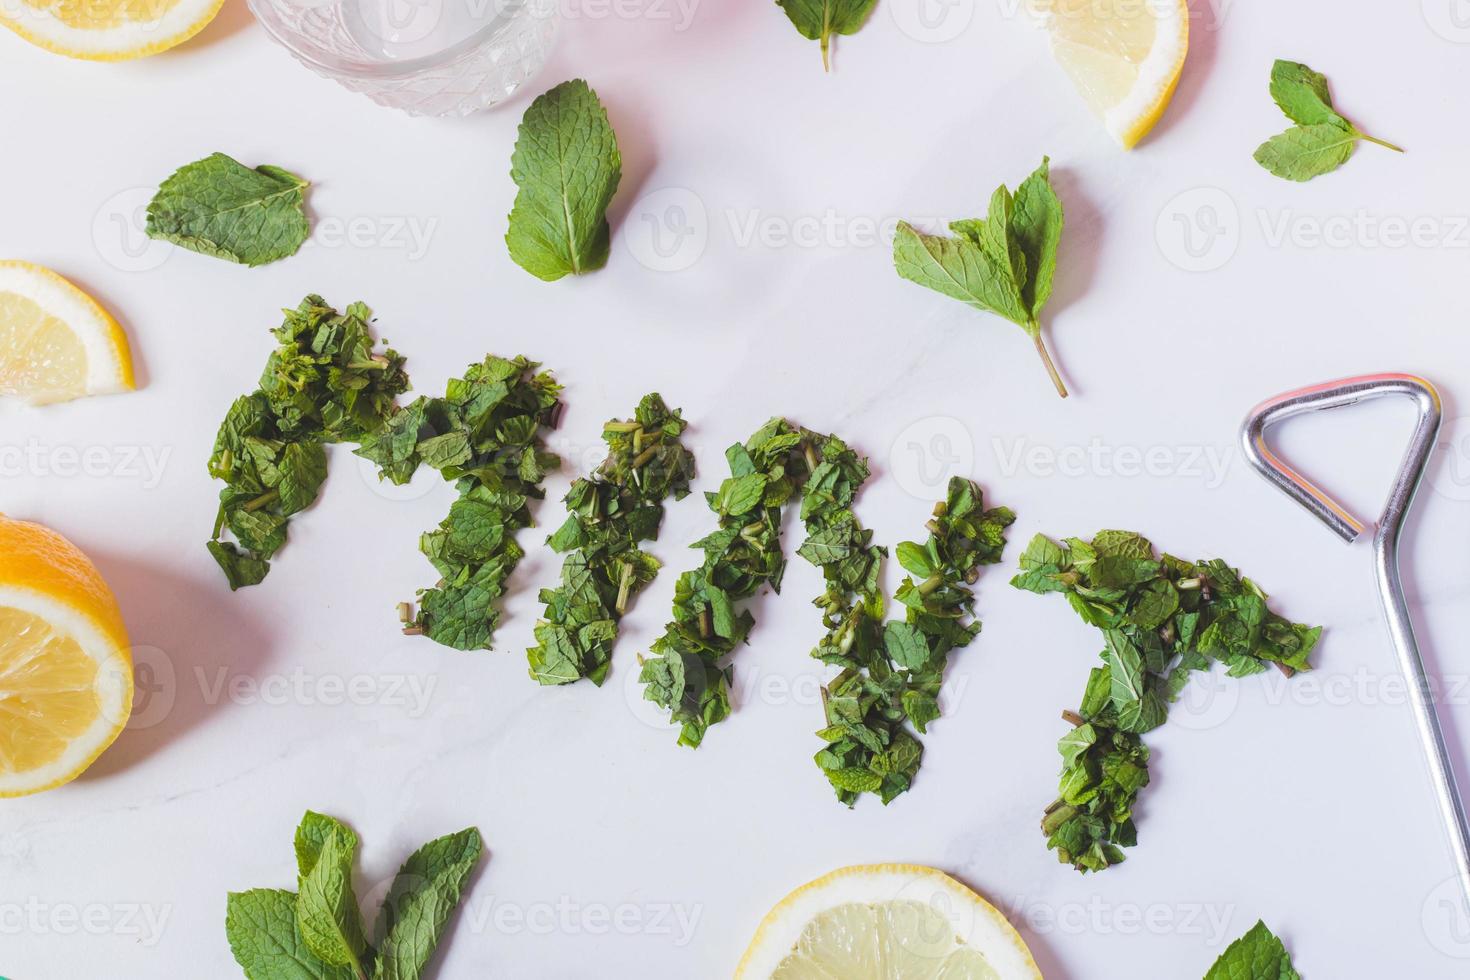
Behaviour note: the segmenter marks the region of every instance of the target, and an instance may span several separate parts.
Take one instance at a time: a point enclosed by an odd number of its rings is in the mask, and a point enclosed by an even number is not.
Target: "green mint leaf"
[[[242,554],[234,544],[217,541],[210,541],[206,543],[209,552],[224,573],[231,591],[257,584],[264,579],[269,569],[269,562],[263,559]]]
[[[1299,125],[1307,126],[1328,123],[1335,124],[1344,129],[1350,129],[1351,125],[1333,109],[1326,77],[1303,64],[1278,59],[1274,62],[1271,74],[1270,93],[1273,99],[1287,117]]]
[[[518,188],[506,237],[511,258],[534,276],[547,281],[595,270],[605,265],[609,254],[610,228],[605,215],[621,178],[621,156],[604,108],[587,82],[579,79],[560,84],[535,99],[523,117],[513,153],[511,175]]]
[[[1356,143],[1360,138],[1398,152],[1404,152],[1398,146],[1361,132],[1333,108],[1326,78],[1303,64],[1277,59],[1272,68],[1270,90],[1273,99],[1285,114],[1297,125],[1259,145],[1253,159],[1275,176],[1294,181],[1305,181],[1337,169],[1351,156]]]
[[[327,475],[327,462],[324,446],[318,442],[288,444],[283,450],[280,463],[280,509],[283,516],[289,516],[307,508],[315,501]]]
[[[1231,944],[1207,972],[1203,980],[1300,980],[1300,976],[1294,968],[1282,941],[1272,933],[1263,921],[1259,921],[1246,934]]]
[[[247,980],[356,980],[350,970],[322,963],[305,944],[297,928],[295,892],[271,889],[256,889],[240,893],[230,893],[227,898],[226,935],[235,960],[241,967]]]
[[[350,967],[358,977],[367,977],[362,964],[369,959],[369,950],[364,936],[360,912],[352,885],[353,860],[356,848],[356,837],[334,829],[322,845],[314,865],[301,882],[296,911],[298,927],[307,946],[318,959],[332,966]]]
[[[1276,176],[1299,182],[1308,180],[1337,169],[1351,156],[1358,138],[1352,130],[1344,130],[1333,122],[1308,126],[1298,126],[1270,138],[1255,151],[1254,158],[1260,165]]]
[[[298,867],[298,889],[315,866],[330,837],[335,833],[341,835],[347,848],[355,852],[360,842],[358,836],[347,826],[333,817],[307,810],[295,834],[294,845]]]
[[[419,980],[441,939],[449,916],[458,904],[468,877],[482,855],[482,841],[477,829],[471,828],[426,843],[401,866],[380,909],[378,931],[382,941],[373,980]]]
[[[830,39],[833,34],[854,35],[866,22],[877,0],[776,0],[803,38],[819,41],[824,69],[830,71]]]
[[[1060,397],[1067,397],[1067,390],[1042,339],[1039,316],[1054,286],[1057,247],[1063,228],[1063,209],[1049,182],[1049,159],[1044,157],[1041,166],[1024,181],[1013,196],[1003,185],[994,192],[985,220],[966,219],[950,223],[955,237],[926,235],[901,220],[896,229],[893,252],[894,267],[900,276],[983,311],[997,314],[1020,326],[1031,339]]]
[[[254,267],[287,257],[297,252],[310,233],[303,203],[308,182],[278,167],[264,166],[251,170],[223,153],[218,153],[184,166],[163,182],[147,209],[146,234],[197,252]]]

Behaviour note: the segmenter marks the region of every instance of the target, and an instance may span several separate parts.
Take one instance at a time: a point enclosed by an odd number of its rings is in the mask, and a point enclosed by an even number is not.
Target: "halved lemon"
[[[133,675],[127,635],[115,598],[89,558],[59,533],[37,524],[0,517],[0,683],[0,798],[26,795],[57,787],[79,776],[115,739],[127,722],[133,701]]]
[[[222,7],[224,0],[13,0],[0,6],[0,22],[33,44],[62,55],[86,60],[111,61],[133,59],[158,53],[187,41],[211,22]]]
[[[1020,936],[999,911],[970,889],[936,869],[914,865],[884,864],[844,867],[797,889],[775,906],[764,919],[735,972],[736,980],[1041,980],[1041,974]]]
[[[17,395],[35,404],[63,401],[86,395],[112,393],[134,389],[134,376],[129,346],[122,328],[85,292],[52,271],[30,263],[10,260],[0,261],[0,395]]]
[[[1167,107],[1177,84],[1188,51],[1189,11],[1186,0],[1029,0],[1050,34],[1053,54],[1093,111],[1103,119],[1106,129],[1124,148],[1132,148],[1151,130]]]

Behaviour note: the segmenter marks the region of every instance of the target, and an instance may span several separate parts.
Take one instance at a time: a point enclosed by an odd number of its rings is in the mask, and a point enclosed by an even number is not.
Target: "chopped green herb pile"
[[[682,574],[676,585],[673,606],[674,620],[651,646],[652,657],[644,659],[640,676],[646,698],[671,711],[671,722],[681,726],[680,744],[697,748],[709,727],[728,717],[731,668],[720,664],[746,637],[755,624],[752,614],[735,606],[766,584],[778,592],[786,563],[781,551],[780,526],[782,509],[818,464],[812,444],[814,434],[796,428],[782,418],[772,418],[743,445],[732,445],[725,454],[732,474],[715,493],[705,493],[709,506],[719,517],[719,529],[694,545],[706,552],[702,567]]]
[[[819,40],[824,70],[830,71],[830,39],[833,34],[852,35],[858,32],[866,22],[876,4],[876,0],[776,0],[801,35],[808,40]]]
[[[234,957],[249,980],[417,980],[422,977],[483,848],[479,832],[472,828],[426,843],[401,866],[384,899],[371,934],[366,931],[352,882],[359,839],[351,829],[331,817],[308,811],[296,832],[295,846],[298,868],[297,891],[264,888],[228,894],[225,931]]]
[[[1068,393],[1041,336],[1040,314],[1052,291],[1058,247],[1064,224],[1063,208],[1049,180],[1049,159],[1044,157],[1040,167],[1019,185],[1014,195],[1003,185],[992,194],[986,219],[962,219],[949,224],[955,237],[925,235],[903,221],[897,226],[893,256],[896,270],[900,276],[986,312],[997,314],[1020,326],[1031,339],[1059,395],[1065,398]]]
[[[553,550],[567,555],[562,566],[560,587],[539,593],[547,612],[535,630],[537,646],[527,651],[531,676],[544,685],[568,684],[586,676],[600,686],[607,675],[620,621],[633,597],[655,578],[661,563],[638,548],[639,542],[656,539],[664,514],[664,499],[686,497],[695,467],[694,456],[679,440],[687,425],[677,410],[670,410],[657,392],[643,397],[632,420],[607,422],[602,433],[610,454],[591,477],[574,480],[566,499],[570,517],[548,540]]]
[[[1401,153],[1402,148],[1362,132],[1333,109],[1326,77],[1302,64],[1277,59],[1271,71],[1270,92],[1273,99],[1295,126],[1261,144],[1254,153],[1255,161],[1276,176],[1295,181],[1305,181],[1337,169],[1351,156],[1358,140],[1365,140]]]
[[[604,267],[610,251],[610,225],[604,216],[621,179],[621,158],[615,134],[597,94],[580,78],[557,85],[534,100],[522,119],[512,157],[512,177],[518,188],[505,240],[512,260],[538,278],[550,281]]]
[[[289,518],[313,503],[327,474],[324,443],[363,441],[383,427],[393,410],[395,396],[409,388],[402,357],[394,350],[376,351],[369,325],[372,313],[363,303],[353,303],[343,315],[312,294],[295,310],[287,310],[284,323],[272,332],[280,344],[269,358],[257,390],[234,401],[220,427],[208,465],[211,477],[226,481],[209,550],[224,571],[232,590],[258,583],[268,574],[269,560],[285,542]],[[221,540],[226,528],[240,545]]]
[[[1322,629],[1293,623],[1270,611],[1263,590],[1218,559],[1189,563],[1166,554],[1158,559],[1150,542],[1134,532],[1101,531],[1090,543],[1074,537],[1058,543],[1038,534],[1028,546],[1012,585],[1038,594],[1061,592],[1084,620],[1104,631],[1103,667],[1092,669],[1080,709],[1063,714],[1076,727],[1058,742],[1064,765],[1059,798],[1047,808],[1041,828],[1061,861],[1084,872],[1102,870],[1125,859],[1121,849],[1137,844],[1132,814],[1138,792],[1148,783],[1148,751],[1139,736],[1159,726],[1193,671],[1210,669],[1217,659],[1228,667],[1228,677],[1242,677],[1262,671],[1273,663],[1288,673],[1311,669],[1308,659]]]
[[[936,504],[926,543],[904,542],[896,549],[900,563],[908,573],[895,598],[906,610],[906,619],[884,622],[884,606],[878,582],[884,550],[870,545],[871,533],[858,525],[848,506],[867,473],[867,465],[838,440],[829,437],[821,450],[823,461],[806,485],[802,510],[809,534],[799,553],[821,567],[829,588],[818,600],[828,632],[811,655],[842,670],[822,691],[827,726],[817,734],[828,743],[814,758],[842,802],[851,806],[864,791],[878,795],[885,804],[909,789],[920,765],[923,746],[909,730],[910,723],[921,735],[939,714],[938,697],[950,651],[968,645],[981,630],[978,620],[965,621],[973,607],[972,585],[978,580],[979,566],[999,561],[1005,542],[1004,531],[1016,518],[1008,508],[984,509],[982,490],[968,479],[952,478],[945,500]]]
[[[1246,934],[1231,944],[1205,975],[1204,980],[1300,980],[1300,975],[1294,968],[1289,955],[1280,939],[1273,934],[1263,921],[1259,921]]]
[[[152,238],[168,241],[185,248],[252,267],[269,263],[296,253],[310,234],[304,207],[304,194],[309,182],[281,168],[267,165],[251,170],[223,153],[217,153],[181,168],[163,182],[147,209],[146,232]]]
[[[489,355],[483,362],[471,365],[463,378],[450,380],[444,398],[420,398],[402,408],[356,453],[378,464],[383,476],[398,484],[407,482],[422,462],[456,483],[459,496],[438,528],[421,536],[420,549],[443,577],[435,587],[420,591],[420,609],[405,632],[427,634],[433,641],[462,650],[489,648],[499,616],[498,600],[505,590],[505,582],[524,554],[513,535],[532,523],[528,502],[545,496],[541,484],[559,459],[544,448],[542,429],[555,424],[560,387],[549,373],[536,373],[538,365],[520,356],[511,360]]]

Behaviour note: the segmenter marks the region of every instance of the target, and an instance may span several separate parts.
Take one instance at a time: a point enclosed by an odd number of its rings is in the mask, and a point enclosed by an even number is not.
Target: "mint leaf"
[[[1270,84],[1270,95],[1287,117],[1297,124],[1305,126],[1327,123],[1335,124],[1347,130],[1352,127],[1333,109],[1326,77],[1303,64],[1277,59],[1273,65]]]
[[[611,230],[605,215],[621,178],[621,155],[606,113],[595,92],[581,79],[562,83],[536,98],[523,116],[512,158],[512,177],[518,188],[506,236],[511,259],[536,277],[548,281],[601,268],[607,262]]]
[[[297,928],[295,907],[297,895],[289,891],[270,889],[255,889],[241,893],[230,893],[227,898],[226,935],[236,962],[242,967],[246,980],[356,980],[350,970],[325,964],[318,959],[305,944]]]
[[[1298,126],[1270,138],[1255,151],[1254,159],[1275,176],[1295,181],[1305,181],[1337,169],[1351,156],[1358,138],[1355,133],[1331,123]]]
[[[146,232],[152,238],[165,240],[200,253],[251,266],[258,266],[295,254],[310,233],[304,207],[306,181],[278,167],[264,166],[251,170],[223,153],[217,153],[185,166],[165,180],[148,206]]]
[[[458,904],[465,884],[483,851],[482,839],[476,829],[470,828],[425,844],[401,866],[380,909],[378,929],[381,945],[373,980],[419,980],[442,935],[449,916]]]
[[[854,35],[866,22],[877,0],[777,0],[777,5],[782,8],[799,33],[808,40],[819,40],[824,70],[830,71],[830,39],[833,34]]]
[[[1403,152],[1400,147],[1361,132],[1333,109],[1326,78],[1303,64],[1277,59],[1272,68],[1270,87],[1271,96],[1286,116],[1298,125],[1268,140],[1256,149],[1254,159],[1275,176],[1294,181],[1305,181],[1337,169],[1350,157],[1358,140],[1366,140],[1398,152]]]
[[[352,886],[353,859],[356,848],[356,837],[335,829],[326,838],[318,854],[316,862],[301,882],[296,906],[297,922],[302,938],[315,956],[331,966],[350,967],[356,976],[365,977],[363,963],[369,959],[369,951],[363,932],[360,912]]]
[[[1041,337],[1040,314],[1054,287],[1057,248],[1063,228],[1063,211],[1049,181],[1049,159],[1044,157],[1042,163],[1020,186],[1013,197],[1003,185],[993,194],[985,220],[969,219],[951,222],[954,237],[926,235],[901,220],[895,234],[893,258],[899,276],[984,311],[1001,316],[1020,326],[1032,341],[1060,396],[1068,394]]]
[[[1204,980],[1300,980],[1300,976],[1294,968],[1282,941],[1272,933],[1263,921],[1259,921],[1246,934],[1231,944],[1205,975]]]
[[[340,834],[348,849],[354,851],[359,845],[359,838],[349,827],[332,817],[307,810],[295,834],[294,845],[298,867],[298,888],[315,866],[330,837],[335,833]]]

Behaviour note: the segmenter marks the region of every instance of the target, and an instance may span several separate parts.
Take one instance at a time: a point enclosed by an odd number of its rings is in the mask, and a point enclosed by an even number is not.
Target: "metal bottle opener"
[[[1348,378],[1290,391],[1262,403],[1250,411],[1240,433],[1246,458],[1263,477],[1310,512],[1342,539],[1351,544],[1366,526],[1270,450],[1265,441],[1265,431],[1275,423],[1294,416],[1391,395],[1413,398],[1418,408],[1418,419],[1378,523],[1373,538],[1376,578],[1390,633],[1404,677],[1410,681],[1409,696],[1418,732],[1434,784],[1440,812],[1456,862],[1460,885],[1470,902],[1470,825],[1456,781],[1403,592],[1398,563],[1398,546],[1401,528],[1436,442],[1441,420],[1441,398],[1431,382],[1408,374],[1384,373]]]

